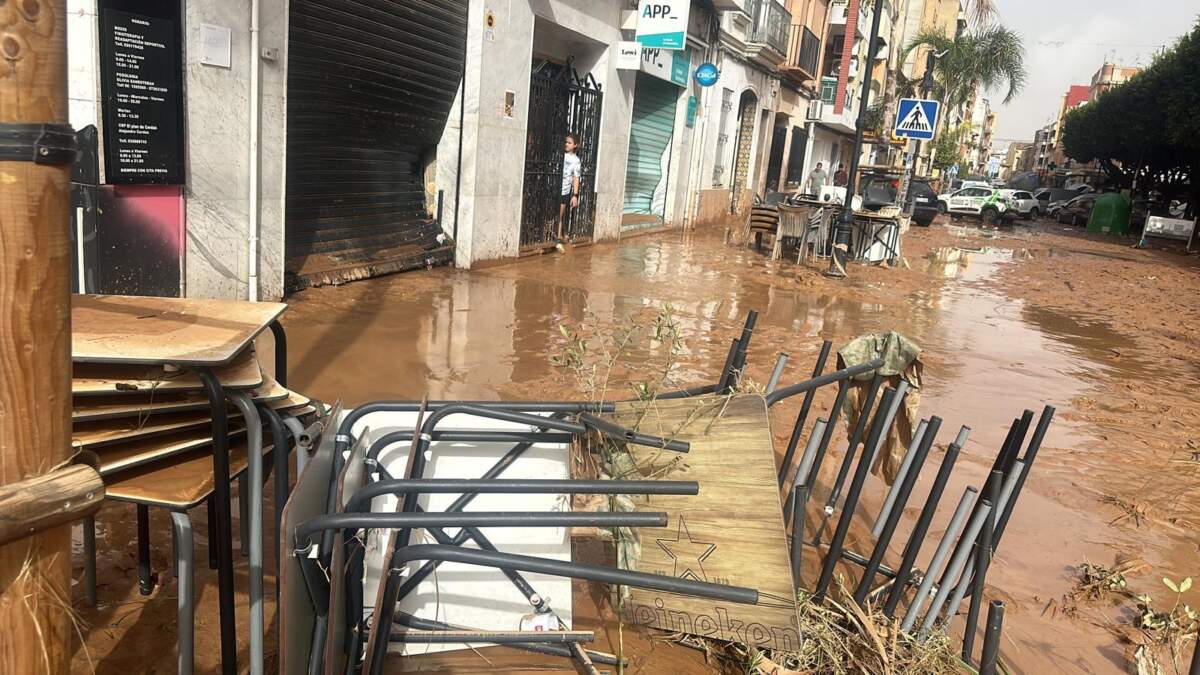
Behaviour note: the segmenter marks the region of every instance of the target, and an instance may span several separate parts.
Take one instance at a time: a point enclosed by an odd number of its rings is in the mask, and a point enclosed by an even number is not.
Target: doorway
[[[751,175],[753,140],[757,117],[757,111],[758,97],[751,91],[747,90],[741,96],[738,109],[738,128],[736,146],[734,157],[734,170],[731,188],[731,198],[730,213],[742,212],[741,205],[743,198],[743,193],[749,186],[749,179]]]
[[[571,59],[564,65],[537,59],[531,76],[520,238],[521,248],[544,246],[553,241],[557,232],[561,194],[565,135],[572,132],[578,140],[577,154],[582,162],[578,208],[569,209],[563,236],[572,241],[591,239],[594,229],[595,207],[595,184],[602,99],[601,87],[590,74],[580,78]]]
[[[764,193],[770,193],[778,190],[781,176],[783,171],[783,162],[788,131],[786,123],[786,117],[781,117],[782,124],[777,124],[773,129],[768,161],[766,180]]]
[[[672,146],[679,90],[673,83],[639,72],[636,78],[625,186],[622,226],[632,228],[662,225],[665,221],[667,187],[670,179]]]

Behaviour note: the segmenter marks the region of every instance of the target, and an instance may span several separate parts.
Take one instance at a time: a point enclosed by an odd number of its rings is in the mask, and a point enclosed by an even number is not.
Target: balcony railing
[[[790,31],[788,51],[788,67],[800,69],[810,79],[816,79],[821,47],[821,41],[808,27],[801,25],[792,25]]]
[[[791,16],[784,6],[773,0],[747,0],[746,9],[752,19],[752,28],[748,37],[748,42],[768,45],[783,55],[787,54],[788,27],[791,23]]]

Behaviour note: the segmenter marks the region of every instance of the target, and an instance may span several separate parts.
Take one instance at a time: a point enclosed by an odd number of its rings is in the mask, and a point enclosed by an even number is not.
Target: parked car
[[[913,178],[911,186],[913,205],[912,220],[917,226],[930,226],[938,213],[938,195],[927,179]]]
[[[1038,217],[1041,212],[1040,202],[1030,192],[1022,190],[1001,190],[1001,197],[1008,199],[1008,205],[1014,215],[1023,217],[1027,219],[1033,219]]]
[[[1054,216],[1058,208],[1070,200],[1082,194],[1080,190],[1076,189],[1056,188],[1043,188],[1033,192],[1034,196],[1040,203],[1039,208],[1040,213]],[[1091,189],[1087,186],[1081,186],[1089,191]]]
[[[1001,195],[1001,191],[988,187],[969,187],[954,192],[938,196],[938,208],[940,213],[947,213],[954,217],[977,217],[987,224],[992,224],[1002,221],[1007,217],[1011,217],[1006,199]]]
[[[1086,225],[1099,194],[1094,193],[1087,193],[1071,199],[1055,211],[1055,218],[1057,222],[1073,225]]]

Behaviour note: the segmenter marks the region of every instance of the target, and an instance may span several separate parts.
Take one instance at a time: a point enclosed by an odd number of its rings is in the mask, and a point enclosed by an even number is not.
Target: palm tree
[[[930,44],[930,40],[936,37],[945,38],[931,33],[918,35],[906,49],[893,51],[888,66],[888,73],[883,101],[884,119],[890,121],[894,120],[898,97],[919,98],[918,83],[906,78],[900,65],[906,62],[911,52],[917,47],[923,44]],[[999,15],[996,0],[967,0],[964,5],[964,13],[970,24],[979,34],[987,32]],[[909,0],[891,0],[892,30],[888,44],[896,44],[902,24],[902,18],[909,10]],[[1016,39],[1019,54],[1018,65],[1023,59],[1024,52],[1019,39],[1009,31],[1003,31]],[[937,40],[945,48],[946,39]],[[1019,79],[1024,80],[1024,72],[1022,68]],[[942,48],[935,48],[934,52],[941,52]]]
[[[1028,76],[1024,64],[1025,51],[1020,35],[999,24],[988,24],[951,38],[939,31],[925,31],[914,37],[905,50],[905,58],[912,50],[925,45],[940,55],[934,66],[934,97],[940,100],[946,108],[953,109],[966,103],[979,88],[992,89],[1008,88],[1003,101],[1008,104],[1022,89]],[[903,89],[915,90],[917,82],[907,81],[900,84]]]

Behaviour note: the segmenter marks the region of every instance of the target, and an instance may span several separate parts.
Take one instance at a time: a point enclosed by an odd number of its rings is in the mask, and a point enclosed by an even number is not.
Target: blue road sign
[[[899,104],[894,132],[897,137],[919,140],[932,140],[935,132],[940,106],[939,102],[931,100],[913,99],[904,98],[899,100]]]

